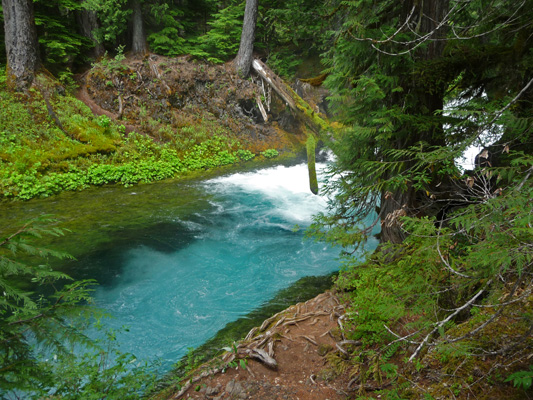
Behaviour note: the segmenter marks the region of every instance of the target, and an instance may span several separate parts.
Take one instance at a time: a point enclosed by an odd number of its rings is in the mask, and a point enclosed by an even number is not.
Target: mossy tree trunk
[[[315,155],[316,147],[316,141],[314,135],[310,134],[308,137],[306,145],[307,152],[308,174],[309,174],[310,188],[311,192],[316,195],[319,191],[317,176],[316,171],[316,159]]]
[[[35,74],[40,64],[38,49],[38,44],[34,17],[33,0],[2,0],[2,4],[4,17],[5,41],[7,60],[7,71],[8,87],[13,90],[24,90],[30,87],[35,77]]]

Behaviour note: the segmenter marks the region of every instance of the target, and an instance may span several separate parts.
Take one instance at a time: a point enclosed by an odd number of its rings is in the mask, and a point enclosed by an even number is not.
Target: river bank
[[[282,101],[273,97],[269,100],[270,114],[268,121],[264,120],[258,108],[260,86],[255,82],[238,78],[227,65],[200,64],[185,57],[171,58],[152,55],[145,58],[104,59],[78,78],[78,88],[63,84],[46,75],[40,76],[31,92],[14,94],[8,91],[0,78],[0,96],[4,105],[0,113],[0,125],[5,128],[0,137],[0,200],[41,198],[113,183],[129,186],[173,178],[187,178],[224,166],[241,164],[254,159],[267,161],[280,155],[290,157],[304,149],[307,133],[306,125],[288,111]]]
[[[311,400],[344,400],[354,388],[348,389],[348,377],[335,369],[335,353],[339,347],[344,346],[341,330],[344,308],[335,294],[329,290],[305,302],[296,304],[265,320],[262,325],[252,329],[244,340],[240,341],[232,350],[206,364],[185,380],[182,388],[170,387],[154,397],[154,399],[230,399],[275,400],[288,399]]]

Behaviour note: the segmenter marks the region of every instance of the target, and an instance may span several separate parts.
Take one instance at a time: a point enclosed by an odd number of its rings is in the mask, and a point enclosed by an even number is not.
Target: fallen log
[[[266,81],[274,90],[286,103],[292,110],[297,111],[296,103],[293,97],[287,89],[287,85],[272,71],[263,63],[259,60],[255,59],[252,63],[252,69]]]
[[[256,58],[252,63],[252,69],[261,77],[263,82],[267,82],[270,87],[280,96],[299,119],[302,120],[312,133],[308,134],[307,146],[308,166],[308,171],[310,183],[310,189],[313,194],[319,194],[315,164],[315,158],[316,144],[315,135],[319,135],[331,129],[330,124],[310,107],[293,89],[263,63]],[[258,100],[258,105],[266,123],[267,120],[266,113],[259,99]]]

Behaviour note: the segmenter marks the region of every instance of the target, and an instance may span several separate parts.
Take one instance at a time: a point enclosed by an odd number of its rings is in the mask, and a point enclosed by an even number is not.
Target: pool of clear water
[[[283,165],[209,179],[184,183],[169,182],[128,188],[114,187],[60,196],[51,200],[42,200],[4,208],[4,222],[46,212],[56,214],[72,232],[56,243],[77,256],[77,260],[62,267],[76,278],[94,278],[100,282],[94,293],[95,303],[114,317],[104,323],[119,331],[117,338],[121,350],[135,354],[138,359],[161,362],[163,370],[167,370],[187,353],[188,349],[200,346],[228,324],[246,315],[304,276],[326,275],[339,269],[338,248],[304,239],[304,229],[311,223],[313,215],[326,209],[326,199],[309,192],[306,164]],[[367,246],[371,248],[378,244],[371,240]]]

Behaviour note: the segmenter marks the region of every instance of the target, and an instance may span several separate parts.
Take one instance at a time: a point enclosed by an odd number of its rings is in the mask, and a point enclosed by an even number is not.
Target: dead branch
[[[479,290],[472,298],[460,307],[456,308],[455,311],[443,320],[436,323],[434,329],[430,331],[419,345],[415,351],[408,360],[411,361],[417,356],[423,347],[429,340],[431,336],[441,328],[449,321],[460,312],[474,303],[477,298],[481,295],[492,282],[491,278],[486,284],[483,289]]]
[[[299,336],[302,337],[311,343],[316,346],[318,346],[318,344],[312,337],[304,335]]]

